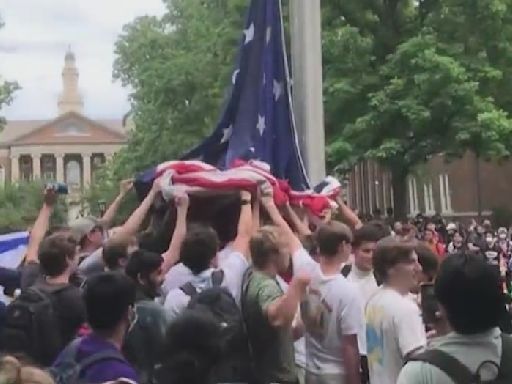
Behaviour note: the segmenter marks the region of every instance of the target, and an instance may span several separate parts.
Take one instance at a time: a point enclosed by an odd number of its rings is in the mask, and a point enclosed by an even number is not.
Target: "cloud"
[[[14,103],[0,112],[9,119],[22,119],[53,118],[57,112],[57,98],[61,88],[61,72],[67,47],[71,46],[76,55],[80,74],[80,87],[84,97],[86,114],[94,118],[120,118],[129,108],[127,100],[128,91],[112,81],[113,48],[117,37],[122,30],[123,25],[132,21],[135,17],[145,15],[160,15],[164,13],[165,7],[162,0],[124,0],[120,2],[111,0],[0,0],[0,15],[6,26],[0,30],[0,76],[5,79],[18,81],[23,89],[16,93]]]

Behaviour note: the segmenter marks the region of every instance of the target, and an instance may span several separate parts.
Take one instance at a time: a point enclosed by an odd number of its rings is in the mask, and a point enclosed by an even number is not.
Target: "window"
[[[441,207],[442,213],[451,213],[453,212],[452,207],[451,196],[451,192],[449,186],[449,178],[448,174],[441,174],[440,176],[439,174],[440,184],[440,189]]]
[[[424,195],[425,213],[430,216],[431,215],[435,214],[435,209],[433,193],[433,189],[432,182],[430,182],[423,185],[424,189]]]
[[[33,170],[32,160],[30,156],[25,155],[20,157],[19,161],[20,171],[20,179],[23,181],[30,181],[32,180]]]
[[[81,171],[79,162],[75,160],[71,160],[67,162],[66,167],[66,182],[69,186],[73,187],[77,187],[81,186]]]
[[[78,121],[67,121],[59,126],[59,130],[57,134],[59,136],[86,136],[88,135],[86,127],[80,122]]]
[[[43,180],[51,181],[56,180],[56,162],[54,157],[50,155],[43,155],[41,158],[41,175]]]
[[[409,177],[408,183],[409,199],[409,212],[411,216],[413,216],[419,213],[418,193],[417,188],[417,183],[415,178],[413,177]]]
[[[105,164],[106,160],[104,155],[102,154],[94,154],[92,158],[92,178],[93,182],[96,181],[96,176],[99,169]]]

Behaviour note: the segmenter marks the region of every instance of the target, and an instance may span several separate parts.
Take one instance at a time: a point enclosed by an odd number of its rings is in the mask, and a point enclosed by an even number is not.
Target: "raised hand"
[[[259,195],[260,201],[264,206],[267,206],[274,203],[273,194],[272,188],[269,183],[265,183],[260,187],[260,191]]]
[[[190,201],[188,194],[185,192],[179,192],[174,198],[174,203],[177,208],[188,208]]]
[[[133,187],[134,181],[134,179],[125,179],[127,180],[122,180],[120,183],[120,192],[121,194],[125,194],[129,192]]]
[[[58,195],[56,190],[53,188],[46,188],[44,192],[44,195],[43,200],[45,205],[49,207],[54,207],[58,199]]]

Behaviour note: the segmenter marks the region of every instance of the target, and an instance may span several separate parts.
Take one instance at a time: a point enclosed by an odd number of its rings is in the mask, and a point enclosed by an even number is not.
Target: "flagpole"
[[[320,0],[290,0],[292,61],[293,99],[297,130],[302,154],[304,158],[307,173],[312,184],[319,183],[325,176],[325,140],[323,102],[322,73],[321,15]]]

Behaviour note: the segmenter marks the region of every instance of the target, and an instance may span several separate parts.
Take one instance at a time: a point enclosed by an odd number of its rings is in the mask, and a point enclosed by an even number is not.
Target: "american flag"
[[[252,0],[250,6],[240,46],[238,60],[232,75],[232,84],[231,91],[220,120],[214,132],[202,143],[184,156],[182,160],[197,159],[222,169],[230,168],[236,160],[259,160],[270,165],[271,172],[276,178],[287,180],[292,189],[300,191],[309,188],[309,183],[300,153],[295,127],[291,97],[291,90],[285,44],[281,4],[280,0]]]

